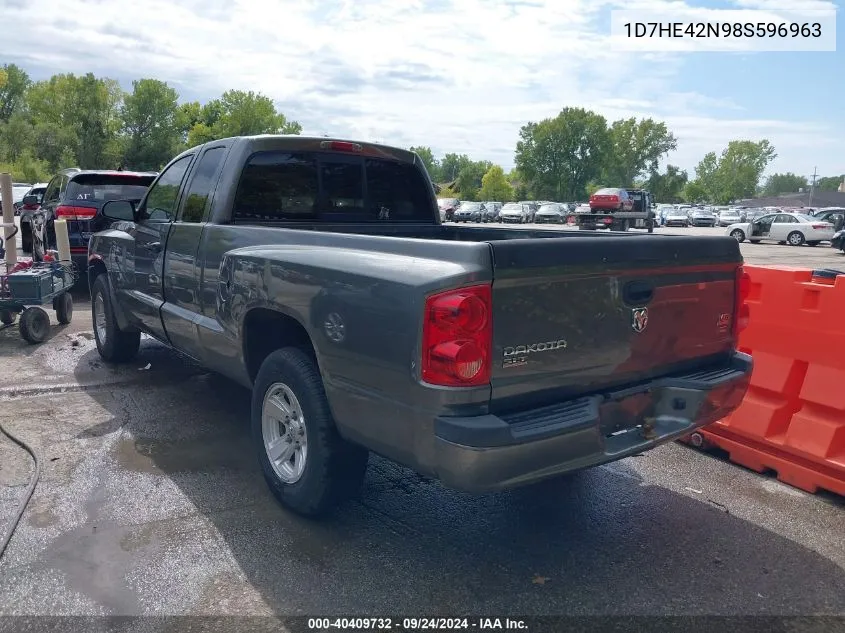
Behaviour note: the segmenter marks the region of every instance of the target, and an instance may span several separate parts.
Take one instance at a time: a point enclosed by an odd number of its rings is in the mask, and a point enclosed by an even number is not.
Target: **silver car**
[[[514,203],[509,203],[504,205],[499,213],[499,222],[506,223],[525,223],[529,221],[530,213],[528,206],[524,204]]]

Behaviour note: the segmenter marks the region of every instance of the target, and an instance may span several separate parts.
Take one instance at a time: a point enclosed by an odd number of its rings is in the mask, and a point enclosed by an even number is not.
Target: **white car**
[[[805,243],[813,247],[823,241],[830,241],[834,234],[834,227],[831,223],[817,220],[811,216],[798,214],[777,213],[759,216],[750,222],[732,224],[727,229],[727,233],[739,242],[747,240],[753,243],[758,243],[763,240],[773,241],[799,247]]]
[[[508,203],[503,206],[499,214],[499,222],[506,223],[527,223],[530,218],[528,205],[517,203]]]

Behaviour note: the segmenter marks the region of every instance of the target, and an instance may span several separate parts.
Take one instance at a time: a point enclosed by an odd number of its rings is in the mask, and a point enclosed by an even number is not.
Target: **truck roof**
[[[278,150],[338,152],[356,154],[371,158],[390,159],[408,163],[422,162],[416,154],[403,148],[368,142],[342,138],[318,137],[294,135],[265,134],[260,135],[229,137],[208,142],[204,145],[217,144],[230,144],[239,146],[247,151],[267,151]],[[202,145],[186,150],[175,159],[195,151]]]

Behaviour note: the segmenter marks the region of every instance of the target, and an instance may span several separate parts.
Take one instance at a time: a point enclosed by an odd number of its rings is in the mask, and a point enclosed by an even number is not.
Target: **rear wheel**
[[[312,358],[298,348],[284,348],[269,354],[262,364],[255,381],[252,400],[252,437],[264,477],[271,491],[281,504],[298,513],[307,516],[318,516],[326,513],[358,490],[365,476],[368,458],[368,451],[344,440],[338,432],[331,414],[318,368]]]
[[[759,244],[761,240],[757,239],[753,239],[749,240],[751,244]]]
[[[804,234],[798,231],[794,231],[787,236],[787,243],[791,246],[800,246],[804,244],[805,240]]]
[[[738,241],[737,242],[742,243],[746,238],[745,234],[742,230],[738,229],[734,229],[729,235]]]
[[[814,247],[819,245],[820,243],[820,241],[809,241],[808,240],[807,245],[810,246]]]
[[[0,323],[5,325],[9,325],[14,324],[16,317],[15,313],[10,310],[2,310],[0,313]]]

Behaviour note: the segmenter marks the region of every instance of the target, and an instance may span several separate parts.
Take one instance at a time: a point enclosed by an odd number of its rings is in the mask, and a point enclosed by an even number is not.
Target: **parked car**
[[[625,189],[617,188],[601,188],[589,197],[589,204],[592,211],[631,211],[633,207],[633,201]]]
[[[442,219],[449,222],[453,221],[455,211],[460,204],[458,200],[454,198],[444,198],[442,199],[438,199],[438,206],[440,210]]]
[[[555,203],[548,203],[541,206],[536,213],[533,221],[538,224],[547,223],[553,223],[560,224],[566,222],[566,216],[568,213],[568,208],[561,204]]]
[[[142,332],[251,390],[252,444],[268,487],[283,505],[304,515],[320,515],[358,489],[366,473],[369,450],[401,463],[448,486],[476,493],[506,489],[642,453],[728,415],[744,399],[752,369],[751,357],[737,351],[738,336],[748,318],[747,279],[737,241],[725,237],[629,236],[623,239],[551,229],[535,240],[512,239],[512,230],[441,225],[430,179],[413,153],[399,148],[323,138],[263,135],[213,141],[184,151],[167,165],[138,205],[126,200],[109,201],[102,207],[112,229],[94,234],[90,243],[93,333],[98,353],[107,363],[128,362],[137,354]]]
[[[481,203],[485,206],[485,212],[481,218],[481,222],[497,222],[499,218],[499,213],[503,205],[503,202],[490,201]]]
[[[499,212],[499,222],[504,223],[526,223],[530,221],[530,206],[526,204],[516,203],[506,203]]]
[[[669,227],[675,226],[688,227],[690,223],[690,219],[688,211],[689,210],[678,207],[676,207],[666,212],[664,226]]]
[[[834,230],[838,231],[845,227],[845,208],[835,207],[831,207],[817,210],[812,216],[815,219],[832,223],[834,226]]]
[[[66,219],[72,260],[80,270],[84,271],[87,267],[88,240],[94,232],[107,228],[109,221],[102,216],[101,210],[104,203],[111,200],[131,200],[137,202],[144,196],[148,187],[156,177],[155,173],[83,170],[73,168],[60,171],[47,185],[38,210],[22,212],[20,228],[22,249],[26,252],[32,252],[35,259],[43,257],[46,248],[56,248],[54,223],[55,219]],[[37,217],[39,230],[33,231],[32,220]],[[34,197],[23,202],[36,203]]]
[[[535,215],[540,205],[535,201],[520,201],[519,204],[523,205],[527,213],[527,222],[534,222]]]
[[[13,182],[13,205],[14,215],[19,215],[21,209],[23,198],[32,187],[32,185],[28,183]]]
[[[835,232],[833,224],[819,220],[811,216],[796,214],[779,213],[764,215],[750,222],[735,224],[727,227],[727,233],[739,242],[747,240],[754,244],[764,240],[787,244],[791,246],[800,246],[806,243],[811,246],[815,246],[824,241],[832,240]]]
[[[38,183],[31,186],[22,199],[19,209],[19,213],[22,213],[26,211],[35,211],[39,209],[43,200],[43,196],[46,190],[48,183]],[[23,201],[28,198],[27,202]]]
[[[744,220],[739,209],[730,208],[720,212],[718,221],[720,226],[725,227],[745,221]]]
[[[698,227],[715,227],[718,221],[717,218],[708,208],[697,209],[692,210],[689,215],[689,222],[691,226]]]
[[[463,202],[457,209],[454,214],[454,222],[480,222],[485,215],[486,217],[486,209],[482,203],[478,202]]]

